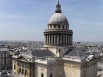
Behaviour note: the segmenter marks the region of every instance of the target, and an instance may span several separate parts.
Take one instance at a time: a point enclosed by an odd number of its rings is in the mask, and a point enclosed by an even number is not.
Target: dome
[[[63,24],[64,24],[68,25],[68,21],[66,17],[61,13],[54,13],[51,17],[49,21],[49,24],[60,24],[58,23]]]

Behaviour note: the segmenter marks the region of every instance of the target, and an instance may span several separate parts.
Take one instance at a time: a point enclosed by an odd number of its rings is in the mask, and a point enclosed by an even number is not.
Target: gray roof
[[[87,56],[91,54],[86,53],[86,50],[82,48],[77,48],[79,47],[71,49],[65,54],[64,53],[64,57],[69,56],[70,57],[82,59],[87,57]]]
[[[55,55],[50,51],[48,50],[31,50],[23,53],[22,54],[30,56],[40,57],[53,56]]]
[[[68,24],[68,21],[66,17],[61,13],[54,13],[51,17],[49,21],[49,24],[58,24],[59,23]]]

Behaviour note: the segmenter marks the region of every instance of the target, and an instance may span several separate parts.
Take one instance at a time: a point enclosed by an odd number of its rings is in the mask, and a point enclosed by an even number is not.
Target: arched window
[[[53,73],[50,73],[50,77],[53,77],[52,74]]]
[[[44,75],[45,74],[41,73],[41,77],[44,77]]]

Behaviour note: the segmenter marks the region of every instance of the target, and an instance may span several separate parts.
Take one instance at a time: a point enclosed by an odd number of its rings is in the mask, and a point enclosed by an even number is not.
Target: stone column
[[[49,35],[47,35],[48,37],[48,45],[49,43]]]
[[[44,34],[45,38],[44,44],[46,44],[46,34],[45,36]]]
[[[71,37],[71,44],[73,44],[72,34]]]
[[[53,40],[54,38],[54,43],[56,46],[56,36],[55,34]]]
[[[68,45],[69,43],[69,35],[67,36],[68,38]]]
[[[70,36],[70,46],[72,44],[71,35]]]
[[[46,35],[47,41],[46,39],[46,44],[48,44],[48,35]]]
[[[49,35],[50,39],[50,45],[51,43],[51,35]]]
[[[58,43],[60,46],[60,35],[58,35]]]
[[[47,43],[47,34],[46,36],[46,45]]]
[[[49,45],[50,43],[50,34],[49,36]]]
[[[63,34],[62,36],[62,46],[63,44]]]
[[[67,46],[67,35],[65,35],[66,43]]]
[[[57,44],[59,44],[59,35],[57,35]]]
[[[68,44],[68,34],[67,36],[67,46]]]
[[[62,45],[62,34],[60,38],[61,38],[60,44]]]
[[[52,40],[54,46],[54,35],[52,35]]]
[[[53,44],[53,38],[52,40],[53,36],[51,35],[50,34],[51,38],[51,44]]]
[[[64,43],[64,35],[62,35],[62,46]]]
[[[60,35],[60,43],[62,46],[62,35]]]
[[[64,44],[65,40],[64,42],[65,38],[63,34],[63,46]]]

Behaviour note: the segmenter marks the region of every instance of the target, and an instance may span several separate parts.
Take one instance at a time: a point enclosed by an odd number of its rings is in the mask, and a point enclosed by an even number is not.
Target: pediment
[[[28,59],[23,56],[19,56],[18,59],[20,61],[29,62]]]

